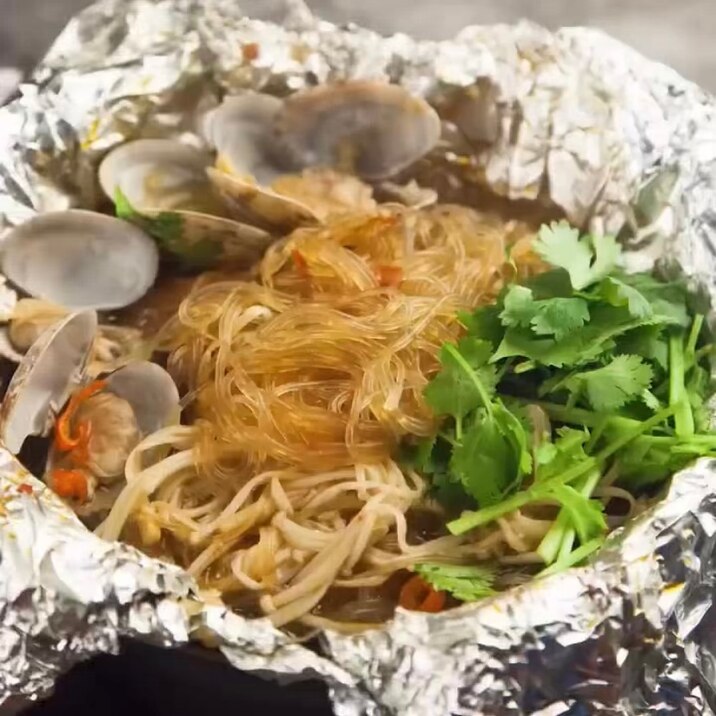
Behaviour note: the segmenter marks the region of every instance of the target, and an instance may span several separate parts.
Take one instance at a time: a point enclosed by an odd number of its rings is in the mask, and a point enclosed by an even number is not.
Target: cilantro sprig
[[[576,564],[597,549],[608,532],[603,503],[593,497],[607,474],[633,493],[654,488],[697,456],[716,455],[716,434],[709,432],[705,406],[710,392],[710,375],[704,362],[711,349],[704,343],[703,316],[690,311],[685,286],[678,282],[665,283],[649,274],[626,274],[620,267],[621,249],[613,237],[585,236],[563,222],[542,227],[533,248],[552,268],[524,285],[507,285],[496,304],[459,316],[467,334],[456,344],[444,344],[440,354],[441,368],[424,391],[425,400],[441,420],[440,433],[410,449],[412,465],[430,478],[434,497],[456,516],[446,527],[455,535],[489,524],[527,505],[556,504],[560,507],[557,518],[537,549],[549,572]],[[528,405],[545,413],[550,418],[551,432],[537,436],[529,419]]]
[[[436,590],[447,592],[457,599],[466,602],[475,601],[495,594],[494,583],[497,576],[493,567],[485,565],[453,565],[428,563],[414,565],[413,570],[418,574]]]
[[[148,233],[162,249],[179,260],[182,265],[192,268],[204,268],[214,265],[220,257],[222,251],[220,242],[214,241],[201,235],[193,236],[186,226],[185,221],[180,213],[168,211],[154,212],[150,214],[141,212],[134,208],[128,198],[118,187],[114,197],[116,217],[135,224]]]

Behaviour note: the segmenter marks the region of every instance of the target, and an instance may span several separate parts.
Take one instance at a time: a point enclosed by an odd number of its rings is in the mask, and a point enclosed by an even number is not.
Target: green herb
[[[457,599],[466,602],[476,601],[492,595],[495,591],[493,585],[496,577],[494,569],[484,565],[451,565],[424,563],[413,566],[413,570],[418,574],[436,590],[448,592]]]
[[[603,298],[612,306],[626,306],[631,316],[635,318],[648,318],[654,313],[651,305],[644,295],[635,288],[614,277],[608,277],[602,283],[600,293]]]
[[[716,436],[708,431],[709,373],[703,363],[713,349],[702,344],[703,316],[690,313],[685,286],[678,282],[663,283],[649,274],[627,274],[620,270],[620,248],[612,237],[583,236],[563,222],[542,227],[534,249],[554,268],[522,285],[507,286],[496,304],[459,316],[467,334],[457,345],[445,344],[440,352],[441,368],[425,390],[426,401],[443,421],[439,435],[414,447],[417,468],[430,479],[433,495],[451,511],[467,510],[446,525],[456,535],[488,524],[526,506],[558,505],[558,515],[536,551],[553,572],[575,564],[599,547],[607,531],[602,502],[593,498],[605,475],[635,494],[656,487],[697,456],[716,455]],[[527,405],[544,411],[551,420],[551,431],[538,437],[524,414]]]
[[[161,212],[149,215],[135,209],[121,189],[117,188],[115,192],[115,213],[118,218],[134,223],[153,237],[162,249],[180,259],[183,264],[192,267],[205,267],[216,263],[222,252],[221,243],[205,238],[191,241],[186,238],[184,222],[180,214],[172,212]]]
[[[605,412],[617,410],[629,402],[639,398],[650,387],[653,376],[653,369],[638,356],[632,355],[619,355],[610,361],[607,365],[591,370],[576,372],[563,381],[564,387],[574,396],[586,395],[589,403],[596,411]]]
[[[553,336],[556,340],[560,340],[576,329],[581,328],[589,319],[588,303],[583,298],[562,298],[558,297],[541,300],[535,300],[531,289],[523,286],[511,286],[504,298],[503,309],[499,316],[504,326],[511,327],[529,328],[538,335]]]
[[[455,428],[455,444],[450,462],[450,472],[458,478],[466,493],[477,500],[479,504],[493,504],[519,485],[521,479],[531,468],[531,457],[527,448],[527,438],[522,422],[499,402],[493,400],[496,382],[496,368],[487,363],[491,353],[489,342],[468,337],[460,341],[458,345],[445,344],[440,353],[442,369],[425,390],[426,401],[438,415],[452,416]]]
[[[554,222],[548,226],[543,226],[539,233],[539,238],[535,243],[535,250],[545,261],[555,267],[563,268],[568,272],[573,289],[578,291],[601,279],[615,268],[620,254],[620,248],[613,236],[580,236],[579,231],[564,222]]]

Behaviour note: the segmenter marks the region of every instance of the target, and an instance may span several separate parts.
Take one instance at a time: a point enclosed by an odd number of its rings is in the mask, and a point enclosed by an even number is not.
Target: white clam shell
[[[253,177],[261,184],[268,184],[286,170],[278,166],[271,154],[272,136],[272,128],[283,105],[281,100],[273,96],[255,93],[247,93],[237,96],[227,97],[220,106],[210,111],[206,116],[203,123],[203,131],[206,140],[217,149],[220,160],[233,175],[247,175]]]
[[[217,108],[208,113],[204,121],[204,137],[218,150],[217,168],[207,169],[210,179],[239,217],[273,230],[285,232],[302,225],[317,223],[320,219],[310,207],[269,187],[279,176],[313,167],[334,168],[372,180],[385,179],[396,174],[431,150],[440,138],[441,124],[438,115],[424,100],[414,97],[403,88],[385,83],[359,81],[329,85],[300,92],[283,101],[272,96],[250,93],[228,98]],[[432,197],[422,197],[421,201],[431,203]]]
[[[242,178],[210,167],[207,171],[211,180],[230,206],[235,206],[237,212],[248,220],[274,230],[289,231],[298,226],[318,223],[319,219],[310,208],[299,202]]]
[[[113,309],[127,306],[142,297],[154,283],[158,269],[158,250],[152,239],[134,225],[105,215],[83,210],[69,210],[40,215],[10,231],[3,245],[1,261],[3,273],[17,286],[32,296],[41,298],[71,309]]]
[[[201,242],[207,244],[208,256],[217,260],[230,260],[246,264],[256,261],[272,240],[271,235],[262,229],[226,217],[229,207],[223,204],[206,172],[211,160],[207,153],[173,140],[135,140],[119,147],[108,154],[100,166],[99,181],[106,195],[115,200],[118,188],[139,216],[150,219],[169,214],[175,219],[176,235],[171,246],[166,244],[166,236],[158,235],[158,240],[170,251],[191,262],[192,247]],[[149,223],[145,228],[153,234],[153,224]]]
[[[138,361],[129,364],[115,371],[106,378],[106,389],[127,401],[132,406],[141,434],[147,435],[177,420],[179,415],[179,393],[171,376],[159,365],[146,361]]]
[[[65,402],[74,388],[80,383],[90,355],[97,328],[97,314],[93,311],[85,311],[72,314],[43,333],[23,357],[9,385],[0,410],[0,439],[5,447],[16,455],[29,435],[45,435],[49,419]]]
[[[171,210],[183,205],[194,195],[208,188],[204,169],[212,163],[209,155],[195,148],[174,140],[160,139],[140,139],[122,145],[110,152],[100,164],[99,173],[100,186],[107,197],[114,201],[119,188],[136,210],[153,209]]]
[[[431,150],[438,142],[441,132],[441,122],[435,110],[424,100],[393,84],[365,81],[356,81],[316,87],[293,95],[286,99],[274,129],[277,139],[272,150],[287,155],[287,161],[302,168],[308,166],[326,166],[353,173],[364,179],[380,181],[395,175]]]

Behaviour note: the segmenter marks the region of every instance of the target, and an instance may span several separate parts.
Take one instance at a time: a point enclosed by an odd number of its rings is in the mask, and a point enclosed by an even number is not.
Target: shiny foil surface
[[[135,137],[176,137],[198,144],[199,116],[226,94],[249,88],[279,94],[340,78],[383,78],[400,84],[432,101],[446,117],[458,118],[470,145],[458,155],[449,148],[428,159],[456,186],[470,179],[507,198],[536,200],[597,231],[618,232],[630,248],[629,265],[685,274],[705,302],[716,294],[716,101],[696,86],[599,32],[577,28],[552,33],[531,24],[468,27],[452,41],[416,41],[402,34],[386,38],[359,27],[337,27],[313,17],[301,3],[291,3],[281,25],[246,18],[233,0],[104,0],[81,13],[67,27],[18,98],[0,110],[0,232],[40,212],[73,206],[99,207],[95,166],[109,148]],[[81,659],[118,650],[120,637],[142,638],[171,647],[195,639],[222,651],[234,666],[275,678],[315,677],[327,680],[336,713],[342,716],[482,714],[710,714],[716,702],[716,462],[704,460],[676,475],[660,503],[611,537],[589,566],[537,581],[491,599],[434,616],[400,611],[387,627],[354,636],[322,634],[320,651],[310,650],[261,620],[244,620],[199,591],[187,574],[124,545],[101,542],[8,453],[0,449],[0,698],[46,696],[58,676]],[[12,306],[12,291],[2,285],[2,306]]]

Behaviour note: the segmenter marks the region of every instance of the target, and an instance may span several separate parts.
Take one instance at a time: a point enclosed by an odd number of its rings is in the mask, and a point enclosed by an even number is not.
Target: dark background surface
[[[2,716],[19,713],[23,716],[236,716],[241,715],[332,716],[325,686],[316,681],[305,681],[279,686],[276,682],[242,673],[232,667],[218,654],[195,647],[178,650],[166,650],[137,643],[124,643],[121,656],[101,656],[78,666],[58,683],[53,698],[24,710],[13,708],[0,709]]]

